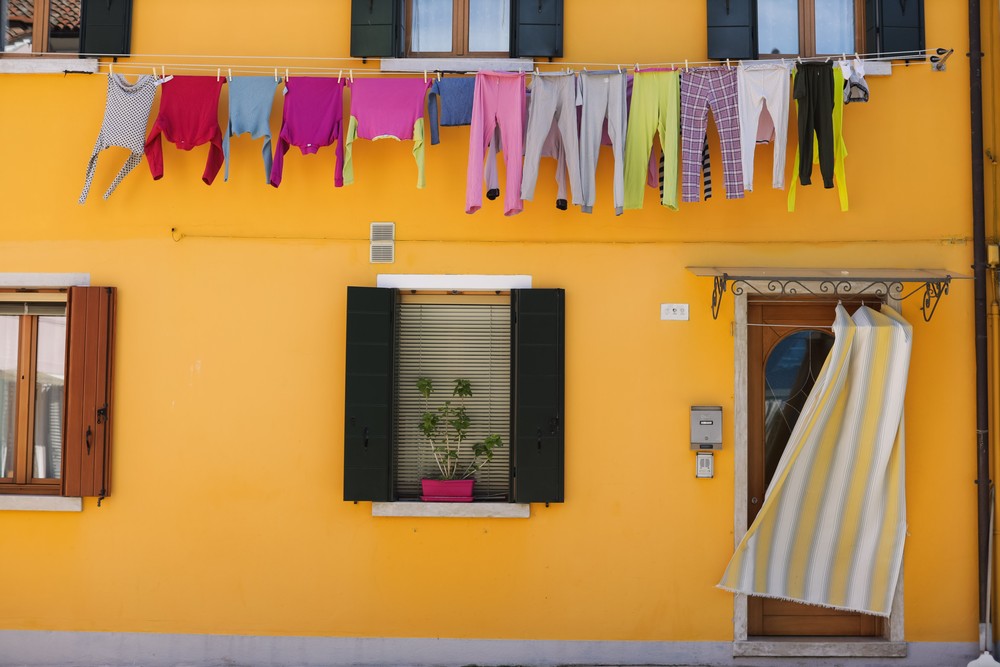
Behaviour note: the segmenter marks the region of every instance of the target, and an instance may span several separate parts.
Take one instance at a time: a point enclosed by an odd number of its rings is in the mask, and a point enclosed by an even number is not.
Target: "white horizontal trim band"
[[[76,497],[17,495],[0,495],[0,511],[38,511],[61,512],[82,512],[82,498]]]
[[[376,286],[382,288],[414,289],[423,290],[493,290],[528,289],[532,287],[532,277],[527,275],[424,274],[378,274]]]
[[[426,517],[449,518],[530,518],[530,505],[518,503],[459,503],[437,502],[372,502],[372,516],[389,517]]]
[[[90,275],[86,273],[0,273],[0,287],[14,287],[55,288],[77,286],[90,286]]]
[[[43,58],[19,57],[17,58],[0,58],[0,74],[32,74],[45,73],[62,74],[68,72],[75,72],[92,74],[98,71],[99,61],[95,58]]]

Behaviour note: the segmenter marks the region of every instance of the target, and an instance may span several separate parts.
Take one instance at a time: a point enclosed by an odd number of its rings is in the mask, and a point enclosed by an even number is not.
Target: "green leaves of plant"
[[[461,454],[462,443],[467,437],[472,422],[462,403],[462,399],[473,395],[470,380],[462,378],[454,380],[452,396],[460,399],[457,406],[450,400],[446,400],[434,410],[430,409],[429,399],[434,389],[432,379],[421,376],[416,382],[417,390],[424,399],[427,409],[421,416],[418,428],[427,439],[441,475],[442,479],[467,478],[474,474],[492,460],[495,448],[503,446],[502,438],[497,434],[490,435],[481,442],[473,445],[472,450],[473,459],[463,473],[459,473],[458,460]],[[441,432],[444,424],[448,427]]]

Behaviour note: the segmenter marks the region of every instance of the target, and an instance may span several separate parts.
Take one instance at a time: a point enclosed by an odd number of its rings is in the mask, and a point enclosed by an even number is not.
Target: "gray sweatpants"
[[[624,151],[627,123],[627,76],[624,72],[602,71],[598,72],[581,72],[580,77],[580,96],[582,100],[582,111],[580,137],[580,168],[582,191],[582,212],[592,213],[596,195],[596,170],[605,117],[608,122],[608,134],[611,140],[614,159],[614,203],[616,215],[622,215],[624,202]]]
[[[525,146],[525,152],[521,186],[521,196],[523,200],[532,200],[537,180],[539,163],[547,140],[554,125],[558,128],[559,139],[565,159],[565,171],[568,172],[574,205],[580,205],[582,201],[576,104],[576,74],[534,74],[532,81]],[[563,169],[563,160],[558,160],[557,169]]]

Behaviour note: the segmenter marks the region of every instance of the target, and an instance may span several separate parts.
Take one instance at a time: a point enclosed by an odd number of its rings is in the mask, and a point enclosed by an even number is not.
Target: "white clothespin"
[[[221,68],[218,68],[217,71],[217,82],[221,80]]]
[[[354,82],[353,73],[353,69],[350,69],[349,72],[349,79],[352,84]]]
[[[109,75],[113,75],[114,73],[113,69],[114,63],[113,59],[112,61],[109,61]]]
[[[618,72],[620,75],[622,72],[622,67],[619,63],[617,66]]]
[[[855,53],[855,59],[852,64],[854,72],[860,77],[864,77],[865,73],[865,68],[862,60]]]
[[[726,60],[726,66],[727,68],[730,67],[730,60],[728,57]]]
[[[289,69],[287,68],[286,67],[285,78],[287,82],[290,77],[289,74]]]
[[[165,65],[161,65],[161,78],[166,79],[165,70]]]
[[[427,74],[427,72],[425,69],[423,72],[423,78],[425,85],[428,81]]]
[[[229,68],[228,71],[228,81],[232,82],[233,77],[231,68]]]
[[[341,81],[343,70],[339,70],[338,73],[337,82],[340,83]]]
[[[640,68],[639,63],[636,63],[634,68],[634,72],[638,73],[640,70]]]
[[[279,80],[278,74],[278,70],[276,67],[274,70],[274,78],[275,82],[278,82]]]
[[[436,73],[436,77],[437,81],[441,81],[442,77],[440,70],[439,69]]]
[[[153,78],[156,79],[158,78],[158,74],[156,70],[155,66],[151,66],[152,74]]]
[[[684,71],[687,72],[689,68],[689,62],[686,58],[685,62]]]

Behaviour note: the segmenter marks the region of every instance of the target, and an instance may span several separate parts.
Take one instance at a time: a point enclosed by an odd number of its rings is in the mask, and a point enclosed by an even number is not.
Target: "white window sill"
[[[42,496],[20,495],[0,495],[0,511],[37,511],[60,512],[81,512],[83,507],[82,497]]]
[[[792,639],[769,638],[765,640],[757,640],[737,641],[733,643],[733,657],[864,657],[887,658],[905,658],[907,654],[907,642],[872,639],[862,639],[816,637],[814,642],[803,636]]]
[[[530,58],[421,58],[383,58],[380,62],[380,70],[384,72],[472,72],[485,71],[530,72],[534,67],[534,61]]]
[[[469,518],[530,518],[530,505],[515,503],[458,503],[436,502],[372,502],[372,515],[384,517],[436,517]]]
[[[97,73],[99,66],[99,61],[94,58],[50,58],[12,57],[10,58],[0,58],[0,74],[27,74],[50,73],[64,74],[68,72],[77,73]]]

